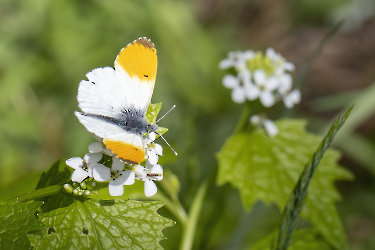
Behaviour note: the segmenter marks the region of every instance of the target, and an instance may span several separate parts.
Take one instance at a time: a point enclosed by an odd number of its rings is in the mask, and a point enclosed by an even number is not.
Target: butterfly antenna
[[[174,153],[177,157],[177,153],[170,145],[162,135],[156,132],[155,133],[161,137],[170,148]]]
[[[161,120],[170,112],[177,106],[175,105],[173,105],[171,109],[165,113],[162,117],[157,120],[156,123],[157,123]]]

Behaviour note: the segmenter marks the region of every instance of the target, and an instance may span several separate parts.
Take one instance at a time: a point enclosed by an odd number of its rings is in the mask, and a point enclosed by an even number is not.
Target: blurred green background
[[[158,52],[158,72],[152,103],[163,102],[162,115],[174,104],[178,107],[158,124],[170,129],[165,137],[178,153],[178,158],[163,143],[165,156],[159,162],[179,177],[181,184],[180,200],[188,207],[200,181],[208,177],[216,168],[215,152],[219,151],[225,140],[233,131],[243,107],[231,101],[230,91],[222,87],[221,79],[227,73],[218,69],[218,63],[232,50],[261,50],[272,47],[296,65],[296,78],[301,75],[313,51],[337,22],[345,21],[338,32],[326,45],[301,86],[302,102],[293,112],[281,112],[277,106],[273,111],[274,119],[286,114],[308,119],[310,131],[323,135],[334,118],[355,103],[355,110],[333,145],[343,151],[342,165],[350,169],[356,177],[355,181],[337,183],[344,199],[338,205],[352,249],[375,249],[375,45],[375,0],[296,0],[284,1],[270,0],[236,1],[214,0],[187,1],[135,0],[130,1],[46,0],[0,0],[0,198],[4,199],[34,189],[41,172],[46,170],[55,160],[85,155],[88,146],[94,139],[77,120],[73,112],[78,109],[76,98],[78,84],[91,69],[111,65],[120,49],[139,37],[146,36],[154,42]],[[279,217],[273,206],[265,207],[259,202],[250,213],[244,212],[237,191],[228,186],[210,189],[202,215],[194,249],[240,249],[241,242],[259,240]],[[163,231],[169,239],[161,243],[168,249],[175,249],[178,245],[179,225]],[[243,232],[246,224],[241,226],[240,219],[253,225],[247,233]]]

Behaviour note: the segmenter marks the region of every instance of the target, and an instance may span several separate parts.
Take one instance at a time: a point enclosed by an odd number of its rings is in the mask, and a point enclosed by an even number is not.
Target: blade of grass
[[[276,248],[274,249],[281,250],[287,250],[291,243],[291,239],[292,235],[298,224],[298,218],[301,212],[303,206],[303,202],[306,196],[310,182],[325,152],[328,148],[332,142],[335,136],[340,129],[343,125],[349,116],[353,108],[352,106],[343,117],[336,120],[332,125],[330,129],[325,137],[314,154],[312,158],[307,164],[304,169],[291,195],[283,213],[281,223],[279,229],[279,233]]]
[[[325,36],[318,46],[313,52],[308,59],[306,65],[302,71],[301,75],[299,77],[296,82],[296,87],[300,87],[301,88],[304,82],[306,77],[315,61],[319,56],[322,52],[325,46],[337,32],[344,22],[342,21],[336,24]]]

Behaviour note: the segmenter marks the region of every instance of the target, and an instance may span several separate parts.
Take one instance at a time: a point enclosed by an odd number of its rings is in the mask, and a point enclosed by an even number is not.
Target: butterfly
[[[151,40],[144,37],[142,37],[124,47],[117,56],[114,63],[114,68],[110,67],[97,68],[86,74],[87,80],[82,80],[79,85],[77,98],[79,107],[82,112],[75,111],[75,115],[88,131],[101,138],[106,147],[114,153],[117,157],[130,164],[139,164],[145,159],[145,134],[157,131],[157,124],[149,124],[146,119],[146,113],[152,97],[157,71],[157,55],[155,47]]]

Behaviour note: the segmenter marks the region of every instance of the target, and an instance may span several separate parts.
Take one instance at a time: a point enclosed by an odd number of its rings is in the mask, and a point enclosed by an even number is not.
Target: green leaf
[[[52,165],[48,171],[42,174],[35,190],[54,185],[62,185],[66,183],[71,181],[71,173],[64,163],[66,162],[58,161]],[[70,205],[75,199],[71,196],[66,195],[60,191],[60,193],[39,199],[45,203],[41,207],[42,212],[46,212],[51,211],[58,208]]]
[[[155,124],[157,119],[157,116],[161,109],[162,105],[161,101],[160,103],[152,104],[150,102],[150,104],[147,110],[146,115],[146,119],[149,124]]]
[[[314,228],[309,228],[305,229],[298,230],[293,234],[292,239],[292,243],[289,248],[289,250],[330,250],[332,249],[328,243],[324,240]],[[272,245],[275,244],[275,239],[277,235],[276,231],[255,244],[249,249],[254,250],[271,250]]]
[[[27,233],[36,230],[40,230],[45,228],[44,224],[36,218],[34,214],[38,207],[42,206],[42,202],[37,202],[25,203],[14,201],[0,201],[0,249],[5,249],[10,250],[15,249],[19,250],[24,249],[30,249],[30,243],[27,237]]]
[[[239,190],[245,208],[250,209],[257,200],[261,200],[268,204],[276,203],[281,211],[285,206],[287,201],[302,172],[305,165],[309,160],[321,141],[320,137],[306,132],[305,128],[306,122],[302,120],[283,119],[276,122],[279,132],[277,136],[270,138],[263,129],[238,133],[229,138],[217,156],[219,164],[217,183],[221,185],[226,183],[230,183]],[[344,231],[334,204],[340,197],[334,185],[334,181],[341,180],[348,180],[352,178],[351,173],[341,167],[336,163],[340,156],[339,152],[329,149],[325,154],[316,173],[316,177],[312,180],[302,216],[310,220],[314,225],[319,225],[319,231],[332,245],[337,246],[345,245]],[[337,237],[331,237],[329,232],[338,232]]]
[[[303,202],[307,194],[310,183],[325,152],[332,142],[337,133],[350,115],[352,108],[345,114],[344,117],[334,122],[327,134],[310,160],[306,165],[294,189],[284,210],[282,220],[279,229],[279,235],[276,249],[281,250],[287,250],[291,242],[291,237],[299,222],[299,216],[303,207]],[[321,222],[320,215],[323,219],[329,219],[323,214],[325,213],[332,214],[335,210],[332,204],[327,204],[322,210],[321,206],[325,197],[319,197],[321,198],[308,203],[310,209],[307,210],[306,215],[315,224],[316,228],[322,232],[327,238],[336,237],[340,238],[340,241],[332,241],[336,248],[341,249],[345,248],[345,238],[341,239],[342,235],[337,231],[331,232],[333,231],[320,224],[326,225],[330,223],[335,223],[334,226],[339,226],[335,217],[336,221],[327,221]],[[311,195],[316,198],[320,194]],[[321,224],[316,223],[317,219]]]
[[[158,242],[164,238],[162,230],[175,224],[172,221],[157,214],[157,210],[162,206],[162,202],[145,202],[117,200],[86,200],[84,201],[76,200],[68,207],[62,208],[46,213],[38,215],[49,229],[41,235],[35,234],[30,236],[34,245],[34,249],[122,249],[163,249]]]
[[[147,110],[146,115],[146,119],[148,123],[152,124],[156,124],[157,118],[162,106],[162,105],[161,101],[160,103],[152,104],[150,104]],[[160,137],[160,135],[162,135],[168,131],[168,129],[163,127],[159,127],[158,125],[156,132],[157,132],[156,138]]]

